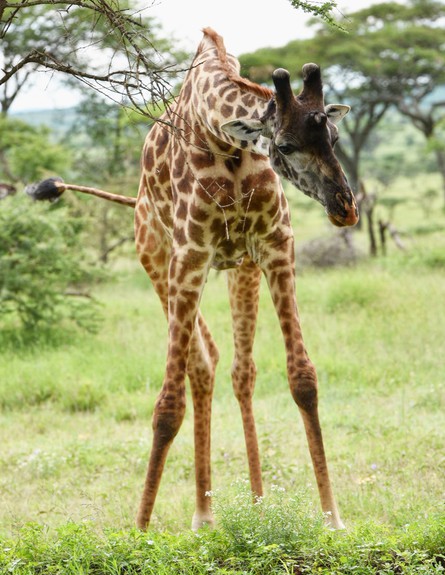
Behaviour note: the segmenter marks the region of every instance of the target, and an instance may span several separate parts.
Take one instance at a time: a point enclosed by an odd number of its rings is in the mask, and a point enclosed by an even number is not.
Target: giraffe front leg
[[[205,525],[214,526],[214,520],[211,508],[211,499],[209,495],[211,488],[211,410],[216,366],[219,358],[219,353],[203,318],[199,315],[193,336],[187,369],[191,387],[194,410],[195,473],[196,491],[196,506],[192,521],[192,529],[196,531]]]
[[[152,446],[145,483],[137,517],[137,526],[144,530],[148,527],[153,509],[168,451],[182,423],[185,412],[185,380],[189,350],[202,289],[206,275],[202,266],[198,268],[196,255],[190,259],[190,252],[180,256],[174,253],[170,259],[168,293],[168,315],[169,337],[166,371],[162,388],[157,400],[153,416],[153,435]]]
[[[284,338],[287,358],[287,368],[289,385],[292,396],[299,408],[303,421],[319,493],[322,510],[325,514],[327,524],[335,529],[344,529],[332,490],[324,447],[318,411],[318,384],[315,368],[309,359],[304,345],[296,301],[295,290],[293,238],[280,245],[280,250],[269,258],[268,262],[264,269],[268,282]]]

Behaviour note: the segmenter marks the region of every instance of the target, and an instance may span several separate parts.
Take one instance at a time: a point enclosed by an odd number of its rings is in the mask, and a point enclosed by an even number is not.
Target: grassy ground
[[[297,288],[306,343],[318,372],[320,384],[320,408],[332,478],[344,521],[354,534],[369,520],[377,531],[380,524],[388,539],[391,530],[407,530],[407,525],[422,524],[444,527],[445,443],[445,387],[443,366],[445,279],[445,242],[441,233],[433,230],[443,222],[442,214],[429,224],[430,233],[411,237],[408,254],[397,253],[392,246],[388,257],[364,262],[353,268],[323,271],[303,270]],[[115,281],[102,286],[97,294],[103,303],[104,322],[99,334],[60,333],[50,341],[27,345],[3,339],[0,367],[0,534],[8,540],[15,537],[29,521],[54,534],[59,528],[66,537],[66,524],[85,525],[91,541],[105,530],[131,530],[144,477],[151,437],[150,420],[153,404],[162,380],[165,351],[166,325],[156,298],[138,265],[126,262],[120,269]],[[300,419],[287,387],[282,340],[267,290],[263,289],[255,352],[258,371],[255,406],[267,495],[276,484],[291,496],[303,489],[309,499],[308,508],[318,509],[313,476]],[[224,275],[211,274],[202,307],[222,353],[215,393],[212,455],[214,487],[221,494],[229,493],[234,480],[247,477],[240,419],[229,376],[233,350]],[[191,404],[189,400],[185,422],[171,450],[155,510],[152,528],[177,533],[189,527],[193,509],[193,458]],[[41,531],[36,527],[25,529],[28,538],[45,541]],[[305,224],[319,216],[307,211]]]

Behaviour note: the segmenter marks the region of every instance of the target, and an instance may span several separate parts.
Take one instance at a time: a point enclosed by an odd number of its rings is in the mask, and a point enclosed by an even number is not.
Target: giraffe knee
[[[184,417],[186,404],[185,401],[185,387],[183,391],[174,395],[161,393],[156,402],[153,414],[152,425],[154,433],[160,440],[167,443],[172,441],[178,432],[181,426]]]
[[[193,395],[204,396],[212,396],[213,394],[215,375],[215,367],[211,366],[199,367],[195,366],[190,369],[188,373],[191,385]]]
[[[298,366],[294,373],[289,376],[289,383],[292,396],[299,408],[305,411],[310,411],[317,407],[318,399],[318,386],[316,372],[314,367],[311,362],[308,361],[303,365]]]

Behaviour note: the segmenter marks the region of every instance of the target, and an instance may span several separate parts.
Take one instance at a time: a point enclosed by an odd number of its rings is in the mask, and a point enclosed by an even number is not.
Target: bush
[[[69,216],[67,210],[56,205],[38,204],[32,202],[25,196],[7,197],[0,203],[0,327],[22,328],[34,331],[38,328],[54,328],[68,319],[87,329],[93,329],[97,326],[98,316],[98,305],[85,290],[99,274],[88,258],[82,246],[80,234],[82,226],[78,219]]]

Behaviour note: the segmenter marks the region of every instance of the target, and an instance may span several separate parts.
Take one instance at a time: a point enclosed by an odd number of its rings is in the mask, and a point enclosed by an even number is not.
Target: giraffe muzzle
[[[337,214],[330,210],[327,212],[328,218],[332,224],[338,227],[347,227],[356,225],[359,219],[359,212],[354,198],[352,196],[351,200],[345,199],[340,193],[336,193],[336,197],[338,208]]]

